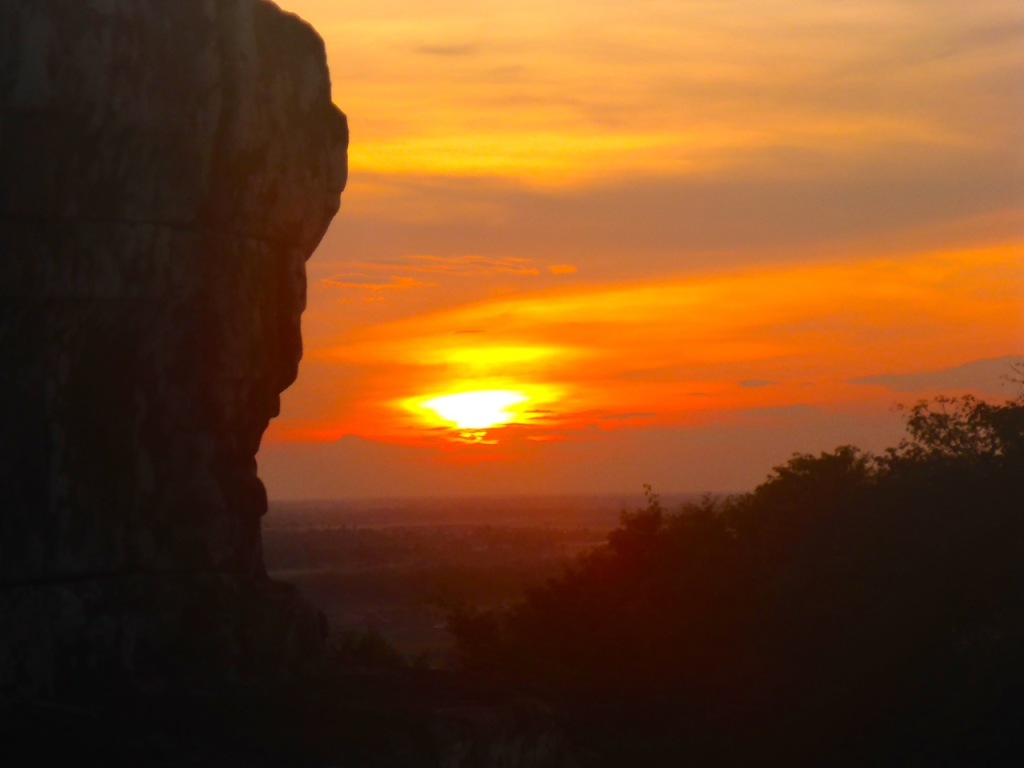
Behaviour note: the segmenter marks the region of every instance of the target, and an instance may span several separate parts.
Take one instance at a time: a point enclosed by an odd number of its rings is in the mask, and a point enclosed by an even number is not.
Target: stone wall
[[[322,40],[302,21],[261,0],[0,0],[0,617],[0,684],[53,685],[67,669],[116,668],[158,676],[183,654],[203,656],[228,677],[280,663],[317,645],[320,619],[289,590],[266,580],[260,546],[260,521],[267,503],[254,458],[269,419],[278,412],[279,393],[294,380],[301,351],[300,317],[305,301],[304,265],[336,212],[346,177],[347,126],[332,102]]]

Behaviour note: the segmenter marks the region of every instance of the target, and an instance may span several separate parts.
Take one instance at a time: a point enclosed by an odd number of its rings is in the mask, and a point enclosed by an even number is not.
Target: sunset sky
[[[271,498],[639,491],[644,482],[662,491],[747,491],[794,451],[819,451],[850,443],[877,450],[897,440],[903,427],[895,405],[942,393],[971,392],[1000,401],[1021,392],[1007,377],[1024,357],[1024,5],[1017,0],[634,0],[533,2],[372,0],[284,0],[283,6],[311,22],[326,40],[335,101],[350,119],[350,178],[338,217],[308,265],[309,297],[303,324],[305,352],[297,382],[285,393],[257,460]]]

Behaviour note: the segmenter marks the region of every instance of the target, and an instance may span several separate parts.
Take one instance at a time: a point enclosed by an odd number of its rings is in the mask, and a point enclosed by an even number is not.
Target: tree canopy
[[[908,763],[946,764],[979,738],[996,752],[1005,745],[1007,717],[1024,724],[1024,398],[997,405],[967,396],[918,403],[906,410],[907,438],[878,456],[847,445],[819,455],[795,454],[749,493],[725,498],[708,497],[669,513],[649,487],[646,507],[625,514],[605,546],[592,551],[508,610],[485,613],[461,610],[449,618],[466,668],[532,688],[565,703],[583,722],[659,730],[683,741],[737,733],[759,745],[800,743],[810,751],[807,736],[830,756],[877,758],[883,749]]]

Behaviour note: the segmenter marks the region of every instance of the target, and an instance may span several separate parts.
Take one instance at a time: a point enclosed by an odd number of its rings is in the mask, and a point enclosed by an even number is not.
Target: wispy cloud
[[[919,393],[937,390],[948,392],[972,391],[987,394],[1015,395],[1024,392],[1024,355],[1011,355],[972,361],[960,365],[934,370],[886,373],[853,378],[852,383],[886,387],[898,392],[914,392]]]
[[[417,254],[380,262],[354,261],[345,263],[350,269],[322,279],[322,284],[329,287],[366,287],[376,285],[402,287],[415,287],[430,284],[420,281],[416,276],[428,276],[432,278],[453,277],[481,277],[499,275],[534,277],[547,273],[553,275],[568,275],[576,273],[577,268],[569,264],[545,264],[528,257],[484,255],[478,254],[444,255]],[[383,281],[378,277],[383,274],[390,276]]]
[[[420,45],[415,48],[416,53],[429,56],[446,57],[464,57],[476,55],[478,52],[478,46],[474,44],[466,43],[462,44],[442,44]]]
[[[378,327],[325,354],[328,359],[381,371],[378,396],[381,401],[456,388],[518,388],[525,384],[550,386],[556,398],[537,402],[536,407],[561,413],[563,423],[592,411],[596,424],[618,413],[625,422],[656,412],[659,422],[685,421],[700,413],[734,409],[888,398],[851,381],[883,383],[885,379],[864,379],[883,361],[925,361],[937,370],[954,365],[983,349],[1002,351],[1020,335],[1017,312],[1024,287],[1019,248],[995,250],[928,254],[911,259],[852,261],[745,270],[674,280],[562,291],[481,302]],[[480,329],[481,334],[459,334],[461,329]]]
[[[578,270],[577,266],[570,264],[556,264],[547,266],[548,272],[554,275],[564,275],[575,274]]]
[[[379,277],[358,273],[340,273],[320,280],[323,285],[333,288],[339,288],[350,294],[355,294],[361,301],[382,301],[385,294],[430,286],[431,284],[411,277],[401,276],[394,276],[383,280]]]
[[[407,270],[420,273],[459,275],[483,275],[494,274],[539,275],[540,270],[531,259],[522,257],[493,257],[478,255],[446,256],[422,255],[408,256],[405,266]]]
[[[654,412],[626,412],[624,413],[612,413],[602,416],[603,419],[611,421],[628,421],[646,419],[652,419],[656,418],[658,414]]]
[[[311,275],[320,275],[310,280],[314,299],[319,292],[343,302],[388,302],[389,306],[401,307],[404,313],[420,313],[461,300],[471,300],[483,288],[490,290],[503,290],[512,285],[523,287],[533,284],[564,284],[566,277],[575,273],[575,268],[565,263],[499,254],[415,254],[380,260],[344,260],[310,264]],[[459,331],[477,331],[481,329],[470,327]]]

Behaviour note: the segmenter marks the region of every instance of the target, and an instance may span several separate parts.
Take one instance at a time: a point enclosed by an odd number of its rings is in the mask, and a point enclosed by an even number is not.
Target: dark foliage
[[[386,669],[396,669],[406,666],[407,662],[400,652],[375,628],[368,628],[361,631],[347,630],[339,632],[332,639],[331,646],[338,664],[345,668]]]
[[[1020,747],[1024,724],[1024,398],[998,405],[963,396],[918,404],[907,410],[907,439],[878,457],[848,446],[816,456],[797,453],[751,493],[723,499],[707,498],[669,515],[648,487],[646,508],[625,515],[606,543],[512,608],[501,612],[457,611],[450,620],[466,668],[536,689],[564,704],[586,731],[614,748],[618,733],[631,745],[658,743],[667,763],[687,756],[727,762],[754,755],[845,764],[996,765]]]

